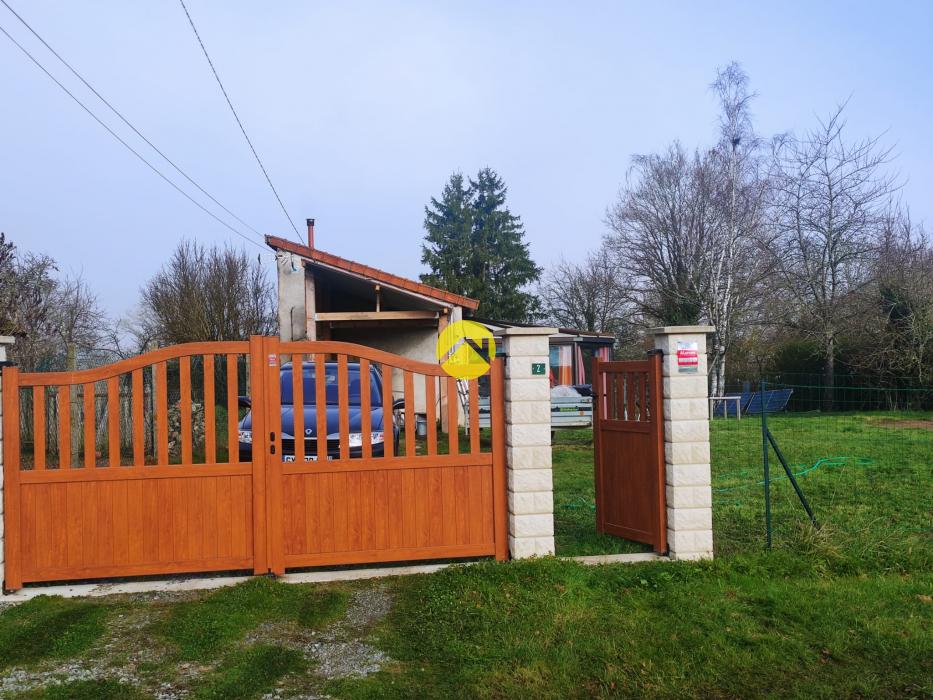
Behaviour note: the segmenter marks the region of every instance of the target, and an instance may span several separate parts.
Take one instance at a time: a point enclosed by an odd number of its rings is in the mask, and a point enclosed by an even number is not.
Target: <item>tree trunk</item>
[[[834,361],[835,341],[833,335],[826,340],[826,356],[824,360],[824,374],[823,405],[822,410],[825,412],[831,412],[834,407]]]
[[[724,381],[724,367],[725,359],[724,354],[715,351],[710,358],[710,369],[709,373],[710,383],[710,396],[715,397],[722,396],[725,390]]]

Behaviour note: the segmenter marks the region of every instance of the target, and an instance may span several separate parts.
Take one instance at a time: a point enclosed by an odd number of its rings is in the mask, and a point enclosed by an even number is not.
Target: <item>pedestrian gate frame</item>
[[[594,455],[597,531],[652,545],[657,553],[667,552],[666,494],[662,369],[662,354],[656,351],[643,360],[606,362],[594,359],[592,367],[594,406]]]

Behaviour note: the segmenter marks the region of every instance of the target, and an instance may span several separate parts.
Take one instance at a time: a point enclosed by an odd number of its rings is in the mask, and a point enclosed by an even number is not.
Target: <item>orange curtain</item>
[[[558,347],[558,383],[562,385],[567,385],[572,384],[572,347],[569,345],[563,345]]]

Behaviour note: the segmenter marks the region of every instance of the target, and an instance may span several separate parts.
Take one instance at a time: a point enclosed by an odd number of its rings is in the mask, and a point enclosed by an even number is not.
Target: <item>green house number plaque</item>
[[[545,375],[546,371],[545,370],[545,363],[532,363],[531,366],[532,375],[536,376],[540,376]]]

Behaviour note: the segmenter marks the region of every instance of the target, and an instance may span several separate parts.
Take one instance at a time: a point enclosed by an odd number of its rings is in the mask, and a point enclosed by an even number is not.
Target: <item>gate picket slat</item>
[[[140,367],[132,372],[132,428],[133,462],[134,466],[142,466],[145,460],[144,393],[143,371]]]
[[[636,387],[637,379],[639,375],[635,372],[629,372],[625,374],[626,387],[627,409],[626,419],[630,421],[637,421],[636,408]]]
[[[381,366],[381,372],[383,400],[383,420],[384,442],[384,456],[388,458],[393,456],[394,450],[394,436],[393,413],[392,408],[393,402],[392,379],[392,368],[384,362]]]
[[[96,466],[96,402],[95,395],[96,385],[92,382],[83,385],[83,419],[84,441],[84,464],[85,468],[92,468]]]
[[[214,362],[214,355],[209,353],[203,356],[204,415],[204,437],[205,463],[212,464],[216,462],[216,428],[215,405]]]
[[[478,454],[480,450],[479,406],[479,400],[478,383],[476,379],[468,381],[469,393],[469,424],[470,446],[471,454]]]
[[[370,367],[369,360],[360,357],[359,367],[360,377],[360,397],[362,452],[363,458],[368,458],[372,456],[372,431]]]
[[[416,452],[416,421],[414,413],[414,391],[413,376],[411,372],[406,370],[403,377],[404,404],[405,446],[406,456],[415,456]]]
[[[44,470],[46,466],[46,407],[45,403],[46,389],[44,386],[33,386],[33,433],[34,467],[37,470]]]
[[[449,451],[449,455],[455,455],[459,454],[459,414],[458,409],[459,403],[456,377],[451,376],[447,376],[447,394]]]
[[[58,435],[59,469],[70,469],[72,466],[71,443],[71,385],[58,386],[58,418],[59,422],[58,426],[59,430]]]
[[[640,374],[639,377],[640,401],[639,420],[645,422],[649,421],[649,415],[647,399],[648,389],[648,374]]]
[[[179,357],[179,384],[180,388],[179,399],[179,404],[181,452],[181,463],[187,465],[192,464],[192,405],[190,356]]]
[[[338,368],[337,383],[338,387],[339,435],[339,458],[342,460],[349,458],[349,420],[348,377],[347,356],[341,353],[338,357]]]
[[[324,353],[320,353],[315,356],[315,395],[317,459],[322,463],[327,460],[327,415],[326,392],[326,365]]]
[[[292,401],[294,458],[296,463],[303,463],[305,452],[304,402],[303,387],[303,356],[299,354],[292,354]]]
[[[610,418],[614,420],[625,420],[626,416],[625,392],[626,392],[625,373],[609,373],[608,378],[612,386],[614,404],[611,410]]]
[[[239,462],[239,442],[238,423],[239,411],[237,355],[229,352],[226,356],[227,415],[228,462],[232,464]]]
[[[427,434],[427,454],[432,456],[437,454],[437,435],[436,390],[436,380],[435,376],[425,375],[425,391]]]
[[[107,380],[107,405],[108,427],[108,467],[120,467],[120,379],[118,375]]]
[[[155,365],[156,422],[156,442],[157,464],[164,466],[169,464],[168,433],[168,396],[167,373],[167,363],[163,361]]]

